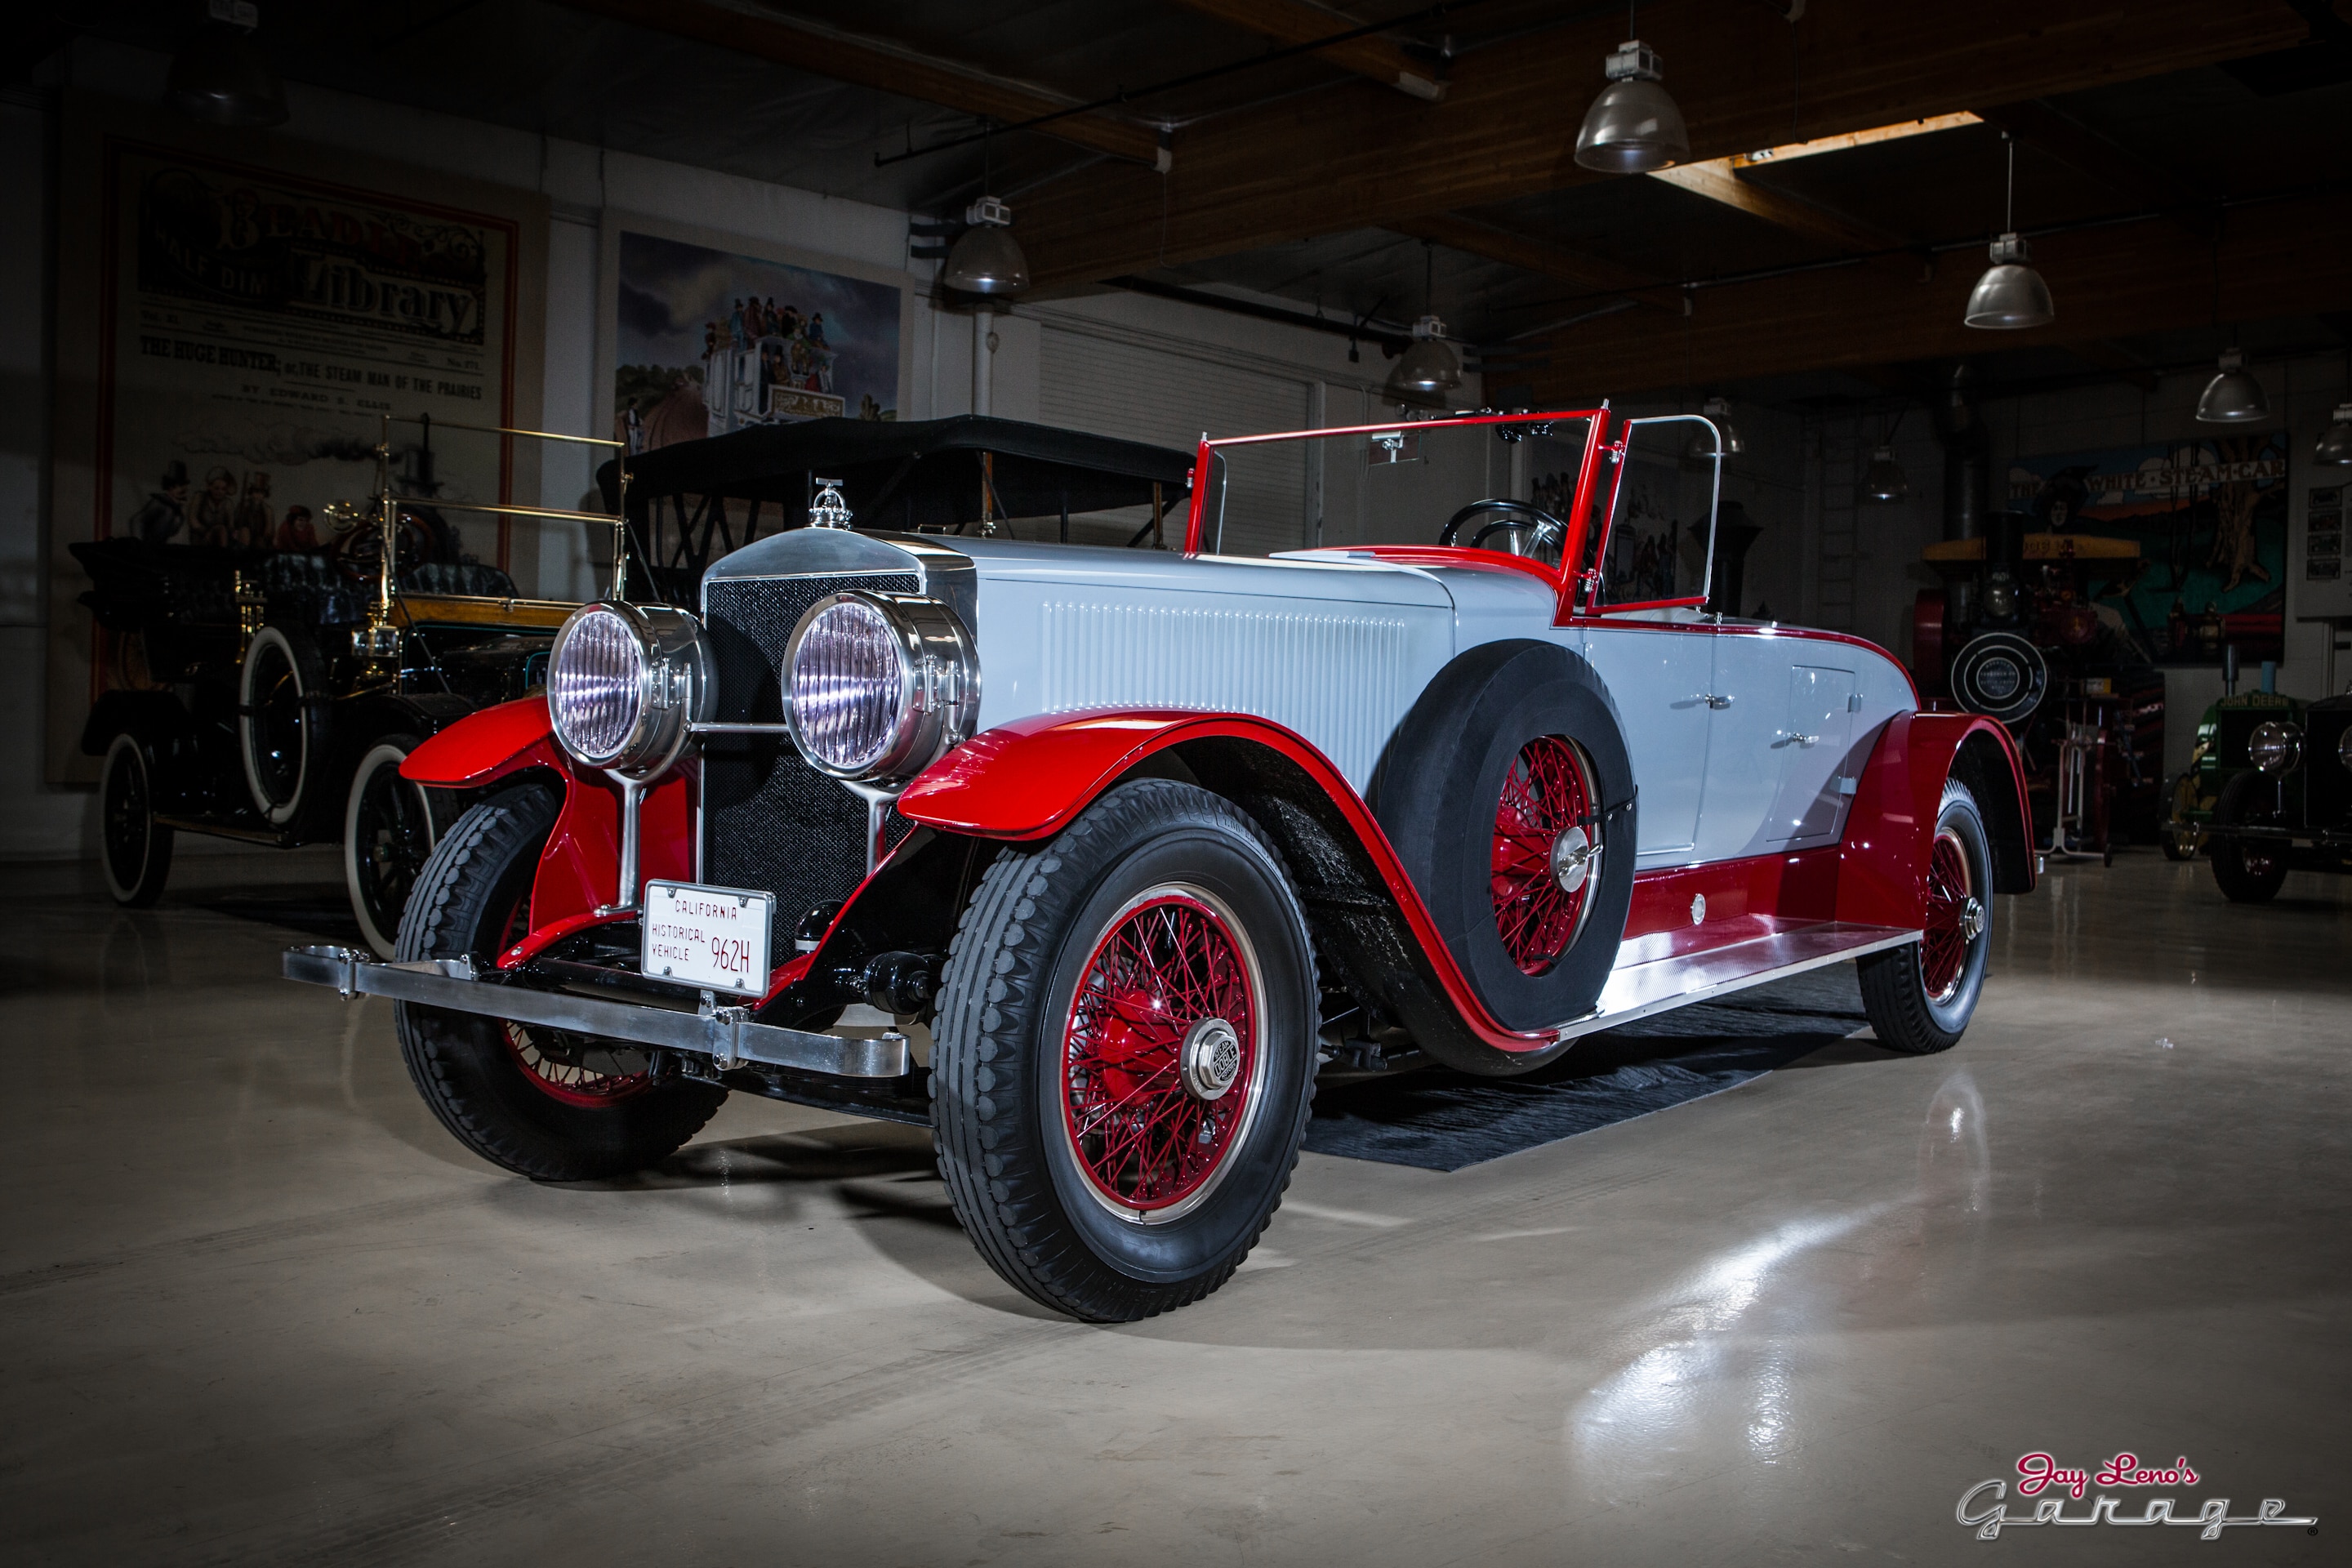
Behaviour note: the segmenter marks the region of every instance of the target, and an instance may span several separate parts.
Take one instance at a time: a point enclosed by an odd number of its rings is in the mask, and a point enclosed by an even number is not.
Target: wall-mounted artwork
[[[905,289],[899,284],[742,252],[743,247],[704,243],[622,224],[612,250],[614,436],[637,451],[762,425],[829,417],[895,420],[900,406]]]
[[[79,724],[98,694],[151,683],[134,643],[96,626],[78,598],[90,584],[72,546],[129,537],[168,551],[167,564],[205,551],[251,569],[267,554],[316,554],[340,571],[347,548],[373,542],[352,521],[375,493],[378,444],[390,444],[394,492],[421,502],[538,503],[536,455],[496,436],[446,434],[425,426],[511,426],[539,422],[547,200],[269,136],[217,133],[139,105],[73,95],[65,120],[57,324],[59,400],[53,437],[57,487],[52,533],[49,761],[52,779],[84,779],[95,765],[79,752]],[[431,561],[509,567],[511,528],[507,518],[436,516]]]
[[[2288,442],[2283,431],[2189,438],[2104,451],[2052,454],[2017,458],[2008,471],[2006,505],[2032,516],[2031,530],[2131,539],[2140,550],[2138,562],[2097,590],[2093,605],[2101,621],[2130,640],[2152,663],[2218,664],[2225,646],[2236,645],[2243,657],[2276,658],[2283,637],[2289,509]]]

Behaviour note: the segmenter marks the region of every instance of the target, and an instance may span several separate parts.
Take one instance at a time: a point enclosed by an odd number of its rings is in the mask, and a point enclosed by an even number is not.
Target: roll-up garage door
[[[1042,330],[1040,412],[1046,424],[1190,450],[1204,432],[1214,437],[1303,428],[1310,422],[1310,385],[1305,382],[1047,325]],[[1218,548],[1224,553],[1259,554],[1313,543],[1307,464],[1314,444],[1301,442],[1234,452],[1225,490],[1225,526]]]

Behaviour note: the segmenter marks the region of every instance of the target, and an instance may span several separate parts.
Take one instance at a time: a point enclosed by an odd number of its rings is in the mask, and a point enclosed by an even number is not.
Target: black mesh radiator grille
[[[847,898],[866,875],[866,805],[841,784],[809,765],[787,736],[706,736],[703,747],[703,879],[712,884],[772,891],[778,900],[776,941],[782,949],[808,911],[821,904]],[[788,640],[802,614],[821,596],[845,589],[913,594],[920,584],[912,573],[842,576],[710,581],[705,587],[706,625],[717,664],[717,720],[731,722],[782,722],[780,672]]]

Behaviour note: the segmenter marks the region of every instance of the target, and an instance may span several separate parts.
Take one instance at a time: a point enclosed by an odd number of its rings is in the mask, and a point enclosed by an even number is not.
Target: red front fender
[[[598,916],[593,911],[616,902],[619,857],[619,789],[604,775],[580,769],[555,742],[544,696],[520,700],[478,711],[431,737],[408,756],[401,775],[421,784],[477,790],[528,769],[544,769],[560,778],[565,798],[535,873],[530,912],[530,934],[501,958],[509,964],[589,924],[628,916]],[[640,878],[689,879],[693,870],[691,774],[678,768],[654,784],[644,795],[640,818]]]
[[[478,787],[528,765],[564,765],[553,741],[548,702],[542,694],[481,710],[429,737],[410,754],[400,769],[402,776],[418,784],[446,787]]]

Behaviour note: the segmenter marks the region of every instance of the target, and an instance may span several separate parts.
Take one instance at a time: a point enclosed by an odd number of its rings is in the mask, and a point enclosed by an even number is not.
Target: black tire
[[[1967,786],[1952,779],[1945,786],[1930,851],[1930,910],[1925,940],[1869,955],[1858,962],[1860,987],[1868,1018],[1880,1043],[1901,1053],[1923,1055],[1948,1050],[1961,1038],[1981,994],[1992,939],[1991,863],[1989,837],[1980,811]],[[1957,853],[1960,880],[1956,896],[1939,900],[1936,893],[1936,846],[1947,844]],[[1943,946],[1938,937],[1956,939],[1957,950]]]
[[[2228,900],[2242,903],[2261,903],[2272,900],[2281,889],[2289,869],[2287,856],[2280,849],[2253,845],[2232,835],[2221,835],[2210,840],[2209,857],[2216,883]],[[2245,771],[2231,777],[2222,789],[2213,815],[2216,825],[2234,826],[2274,818],[2275,780],[2256,771]]]
[[[394,1017],[404,1061],[417,1089],[444,1125],[462,1142],[493,1164],[544,1181],[577,1181],[614,1176],[645,1167],[677,1150],[705,1124],[725,1098],[725,1090],[688,1079],[647,1079],[644,1052],[622,1042],[509,1024],[471,1014],[398,1002]],[[526,906],[539,855],[558,814],[558,799],[545,787],[524,784],[477,804],[457,821],[428,859],[401,923],[398,953],[402,961],[467,956],[484,965],[529,925],[516,917]]]
[[[1551,644],[1507,640],[1471,649],[1438,674],[1401,723],[1374,783],[1375,813],[1454,958],[1495,1017],[1511,1029],[1536,1030],[1580,1017],[1593,1009],[1616,960],[1633,888],[1637,821],[1634,782],[1622,728],[1603,682],[1584,660]],[[1597,882],[1584,897],[1565,949],[1549,957],[1507,947],[1496,902],[1494,868],[1500,802],[1523,749],[1545,737],[1565,738],[1588,769],[1592,811],[1580,821],[1600,846]],[[1423,1040],[1423,1047],[1451,1067],[1490,1076],[1530,1071],[1567,1048],[1522,1055],[1494,1050],[1465,1034],[1458,1040]],[[1522,961],[1543,963],[1535,973],[1521,969]]]
[[[1313,1089],[1318,991],[1310,940],[1296,894],[1273,847],[1237,807],[1193,785],[1143,779],[1115,787],[1042,847],[1008,849],[991,867],[965,907],[942,979],[931,1076],[935,1147],[954,1209],[985,1260],[1009,1283],[1044,1305],[1087,1321],[1130,1321],[1188,1304],[1218,1289],[1252,1248],[1278,1204],[1297,1162]],[[1166,976],[1173,962],[1155,945],[1161,915],[1213,952],[1225,977],[1187,992],[1169,1027],[1184,1026],[1181,1041],[1133,1046],[1156,1016],[1130,1029],[1110,1014],[1111,973]],[[1213,1019],[1248,1006],[1250,1028],[1234,1025],[1226,1087],[1187,1088],[1196,1044],[1214,1042]],[[1150,1124],[1167,1136],[1130,1165],[1114,1160],[1113,1142]],[[1126,968],[1097,952],[1123,933],[1141,933]],[[1089,1054],[1089,1029],[1097,1045],[1123,1029],[1125,1057]],[[1098,973],[1107,978],[1082,1007],[1080,984]],[[1088,1121],[1090,1095],[1120,1097]],[[1204,1164],[1196,1147],[1223,1140]],[[1118,1118],[1117,1103],[1146,1108]]]
[[[272,826],[284,826],[294,822],[327,772],[330,700],[325,689],[325,663],[311,636],[300,629],[266,626],[254,635],[241,663],[238,685],[238,742],[244,773],[254,805]]]
[[[348,795],[343,826],[343,858],[347,889],[354,916],[369,943],[381,958],[395,956],[402,911],[434,847],[436,837],[431,799],[423,786],[400,778],[399,766],[421,742],[414,735],[397,734],[383,737],[361,758]]]
[[[155,821],[156,784],[153,756],[144,742],[128,732],[115,735],[104,758],[100,792],[101,861],[109,891],[118,904],[133,908],[151,907],[159,898],[168,878],[174,840],[173,829]]]

